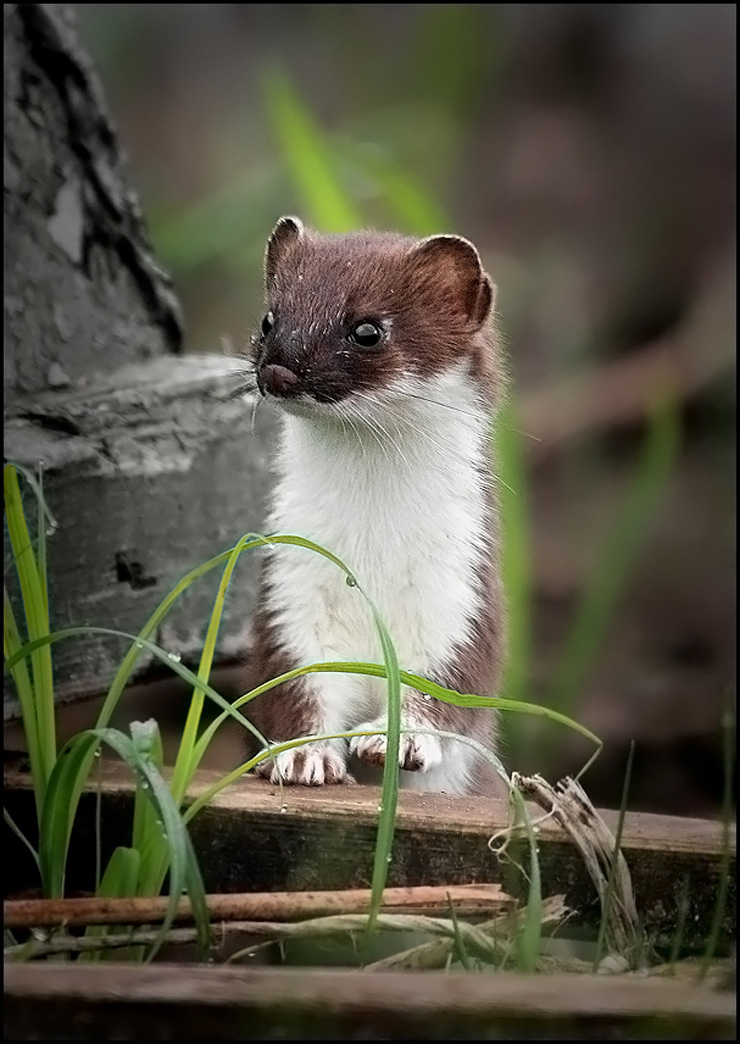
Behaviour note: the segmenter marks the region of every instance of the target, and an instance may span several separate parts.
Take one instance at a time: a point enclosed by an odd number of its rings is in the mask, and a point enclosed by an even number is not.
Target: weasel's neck
[[[484,536],[488,500],[486,487],[490,483],[489,442],[490,411],[480,395],[473,377],[461,367],[428,381],[418,382],[412,397],[401,398],[394,389],[358,399],[354,412],[337,410],[337,418],[286,416],[278,465],[280,473],[271,523],[274,530],[291,531],[318,541],[342,556],[342,551],[351,555],[348,565],[359,570],[358,556],[391,553],[394,547],[426,541],[432,553],[452,548],[461,540],[479,548]]]

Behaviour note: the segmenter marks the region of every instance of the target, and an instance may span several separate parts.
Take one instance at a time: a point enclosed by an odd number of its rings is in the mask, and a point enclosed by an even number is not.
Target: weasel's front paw
[[[399,765],[403,770],[425,772],[440,765],[442,761],[442,749],[440,741],[436,736],[409,732],[405,732],[401,735],[399,747]],[[350,752],[362,760],[378,767],[384,766],[386,758],[387,736],[383,735],[353,737],[350,742]],[[358,726],[357,731],[388,728],[384,719]]]
[[[318,786],[326,784],[338,784],[344,782],[347,777],[346,765],[342,753],[327,745],[305,744],[280,753],[273,759],[267,759],[256,766],[255,771],[258,775],[268,778],[274,784],[280,783]]]

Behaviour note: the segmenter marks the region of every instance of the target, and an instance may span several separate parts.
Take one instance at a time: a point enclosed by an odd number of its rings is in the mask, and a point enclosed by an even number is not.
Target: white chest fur
[[[490,476],[487,455],[490,419],[466,368],[461,367],[427,381],[406,378],[380,393],[352,396],[332,418],[316,413],[286,416],[278,462],[279,473],[269,530],[297,534],[323,545],[346,563],[378,608],[392,636],[402,668],[433,676],[470,637],[471,624],[480,608],[479,579],[481,558],[488,546],[485,483]],[[335,565],[306,549],[280,546],[271,551],[271,608],[282,640],[299,664],[332,660],[381,660],[380,651],[368,606]],[[325,728],[347,728],[382,711],[385,687],[373,679],[325,675],[320,677]]]

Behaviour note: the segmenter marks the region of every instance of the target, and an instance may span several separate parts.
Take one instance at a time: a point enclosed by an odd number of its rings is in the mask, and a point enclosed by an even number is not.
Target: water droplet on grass
[[[432,700],[432,696],[430,694],[424,693],[422,697],[424,701],[428,702]]]
[[[169,660],[177,663],[181,662],[182,657],[180,653],[174,652],[169,652],[167,655]]]
[[[346,578],[346,582],[347,586],[355,588],[358,586],[357,581],[354,576],[348,575]]]

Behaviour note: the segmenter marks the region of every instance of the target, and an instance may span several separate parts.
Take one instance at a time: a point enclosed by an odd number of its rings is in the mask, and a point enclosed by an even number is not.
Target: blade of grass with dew
[[[675,463],[679,430],[678,412],[674,398],[664,395],[653,402],[647,434],[631,487],[615,525],[603,548],[579,607],[555,671],[552,698],[547,702],[572,714],[577,705],[588,674],[607,629],[615,607],[638,554]]]
[[[198,934],[198,943],[201,955],[206,953],[209,937],[208,915],[204,888],[188,834],[178,808],[175,804],[166,782],[148,757],[151,740],[149,735],[154,723],[133,722],[131,728],[132,734],[130,738],[117,730],[108,728],[90,730],[87,734],[109,745],[129,767],[139,780],[148,798],[153,804],[169,844],[169,893],[167,909],[162,925],[146,959],[151,961],[160,948],[174,920],[181,895],[187,889]]]
[[[68,638],[97,635],[118,637],[134,640],[141,650],[148,651],[169,669],[178,674],[192,686],[197,687],[212,699],[227,716],[231,716],[243,727],[252,733],[258,741],[264,742],[264,738],[252,724],[235,710],[233,705],[227,701],[207,683],[200,680],[192,671],[179,661],[172,659],[170,653],[146,639],[128,633],[109,628],[81,626],[54,632],[21,647],[14,656],[7,661],[6,670],[11,670],[17,660],[28,656],[35,648]]]
[[[634,739],[630,745],[624,778],[613,851],[611,855],[605,890],[601,905],[601,916],[593,966],[593,972],[597,972],[602,958],[609,922],[610,909],[613,896],[615,878],[621,850],[621,841],[628,800],[634,758],[635,744]]]
[[[132,835],[132,845],[141,855],[149,846],[151,842],[165,844],[157,825],[155,809],[141,785],[136,788],[134,800],[134,813]],[[146,755],[153,765],[161,772],[164,764],[163,747],[159,727],[155,724],[147,734],[148,744]],[[135,891],[131,895],[148,895],[146,859],[140,858],[139,865],[139,872]]]
[[[35,640],[49,633],[49,623],[37,565],[25,518],[16,468],[6,465],[4,469],[4,497],[6,522],[19,580],[29,639]],[[42,777],[34,785],[40,788],[42,798],[56,758],[56,736],[51,647],[45,646],[37,649],[31,656],[34,707],[36,711],[37,739]]]
[[[575,731],[595,745],[598,753],[604,744],[594,733],[578,722],[551,708],[503,697],[484,697],[472,694],[463,694],[443,687],[425,678],[407,671],[400,670],[401,683],[449,704],[462,707],[485,708],[542,717]],[[306,665],[280,675],[238,698],[230,705],[231,711],[242,706],[263,693],[287,681],[312,673],[339,673],[358,674],[382,678],[387,677],[384,665],[364,662],[328,662]],[[204,733],[204,738],[212,739],[213,733],[225,720],[226,714],[215,719]]]
[[[170,789],[165,783],[157,766],[156,759],[161,757],[161,739],[157,723],[152,720],[146,722],[132,722],[131,727],[132,743],[145,764],[153,770],[148,779],[149,787],[145,787],[146,796],[157,793],[166,810],[175,810],[178,829],[182,829],[185,854],[184,874],[197,934],[197,943],[201,956],[205,955],[210,942],[209,919],[205,891],[193,847],[180,812],[180,803],[172,797]],[[167,854],[162,877],[150,882],[145,869],[139,869],[139,894],[148,894],[146,887],[160,893],[166,873],[170,873],[170,902],[177,903],[173,898],[171,856],[171,849]],[[164,818],[161,824],[156,817],[149,834],[144,836],[144,845],[157,836],[157,829],[161,829],[169,845],[169,829]]]
[[[270,126],[277,138],[282,156],[313,223],[326,232],[345,232],[362,226],[361,215],[336,179],[332,154],[313,116],[286,75],[273,69],[263,77],[263,100]]]

